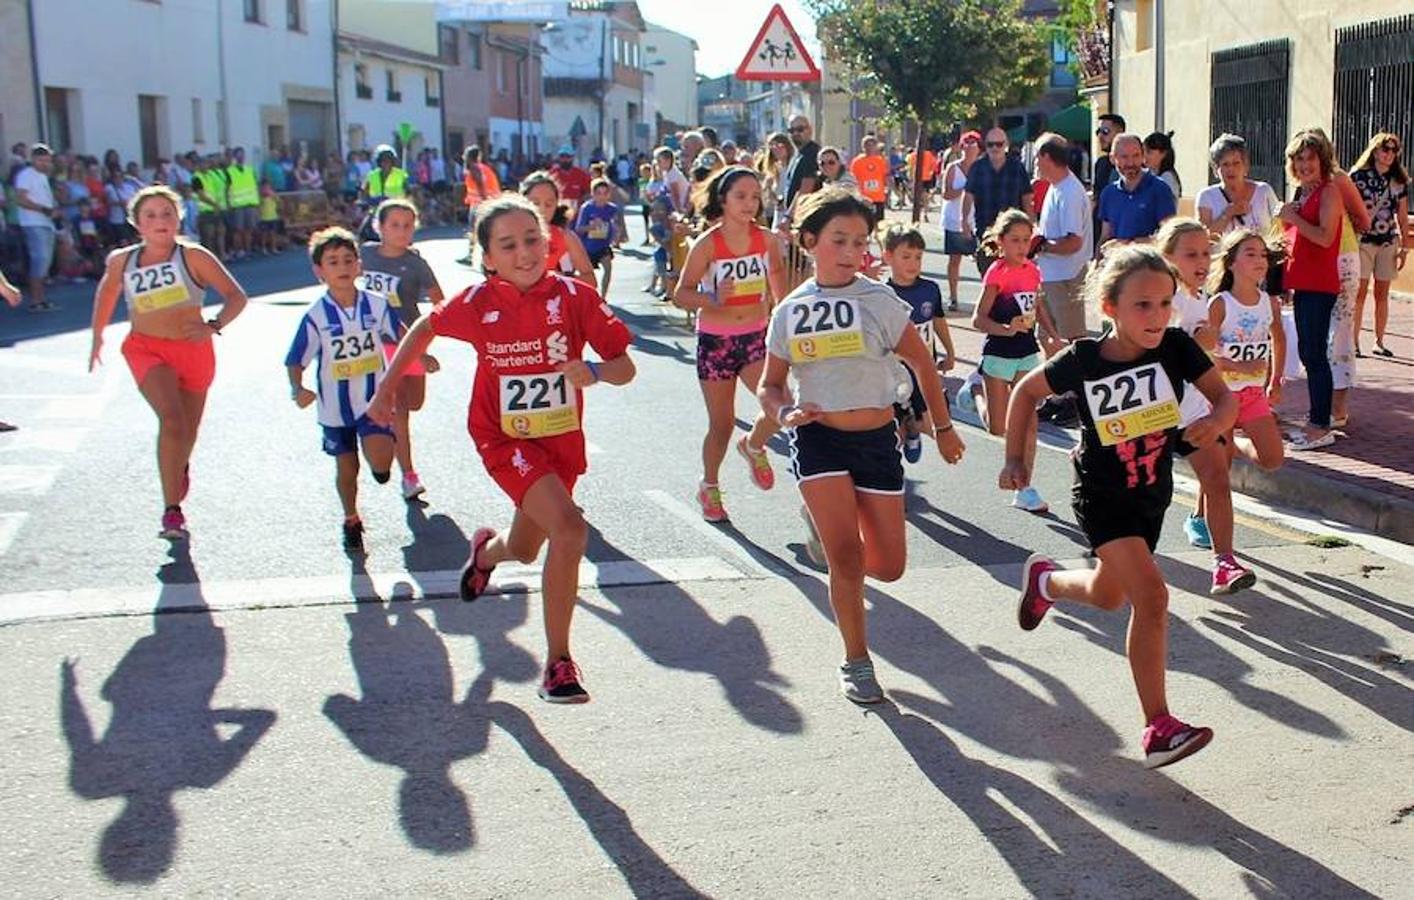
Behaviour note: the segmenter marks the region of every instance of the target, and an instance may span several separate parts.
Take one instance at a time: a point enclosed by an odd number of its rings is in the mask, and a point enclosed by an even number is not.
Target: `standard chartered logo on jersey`
[[[558,329],[549,334],[546,340],[547,354],[550,362],[568,362],[568,340]]]

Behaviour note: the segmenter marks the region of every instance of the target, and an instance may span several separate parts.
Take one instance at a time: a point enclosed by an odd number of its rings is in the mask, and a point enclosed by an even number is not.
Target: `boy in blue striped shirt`
[[[372,422],[365,413],[386,370],[385,345],[397,345],[399,325],[384,297],[357,289],[355,281],[361,273],[358,242],[347,229],[333,227],[316,232],[309,241],[309,251],[314,271],[327,290],[304,314],[285,360],[294,402],[302,409],[317,401],[318,420],[322,428],[324,453],[336,457],[338,495],[344,511],[344,549],[361,552],[363,527],[357,508],[358,452],[360,445],[378,484],[389,482],[395,444],[392,430]],[[312,361],[317,363],[317,393],[304,387],[303,372]]]

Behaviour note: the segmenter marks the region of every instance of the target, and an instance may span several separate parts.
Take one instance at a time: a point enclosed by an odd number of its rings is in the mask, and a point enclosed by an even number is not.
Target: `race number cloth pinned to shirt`
[[[192,290],[192,279],[187,271],[180,246],[175,247],[170,258],[164,261],[144,266],[138,265],[145,246],[140,244],[129,255],[124,265],[123,280],[124,294],[130,310],[138,315],[200,302],[202,293]]]
[[[858,357],[864,353],[864,342],[858,300],[847,297],[822,297],[806,302],[796,302],[791,308],[788,323],[791,360],[796,363],[838,358]]]
[[[576,393],[567,383],[562,373],[539,375],[504,375],[500,377],[500,415],[502,431],[510,437],[526,439],[550,437],[575,431],[580,428]]]
[[[1102,445],[1108,446],[1180,426],[1179,404],[1172,384],[1163,368],[1157,363],[1151,363],[1103,378],[1084,381],[1084,395]]]
[[[387,298],[390,305],[396,307],[401,305],[398,293],[401,278],[390,273],[373,271],[367,271],[363,273],[365,290],[375,293],[383,294]]]
[[[713,289],[727,279],[731,279],[732,287],[729,295],[717,298],[725,306],[744,306],[757,305],[766,299],[768,263],[766,235],[763,229],[752,227],[747,252],[739,256],[732,253],[720,228],[714,229],[712,233],[713,249]]]

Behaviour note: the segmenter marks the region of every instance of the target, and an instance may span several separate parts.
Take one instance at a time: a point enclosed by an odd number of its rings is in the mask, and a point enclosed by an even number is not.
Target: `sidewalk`
[[[1351,394],[1349,423],[1335,445],[1322,451],[1290,453],[1280,471],[1268,474],[1241,460],[1234,463],[1233,489],[1262,500],[1324,515],[1328,518],[1394,540],[1414,544],[1414,304],[1393,297],[1386,345],[1397,355],[1391,359],[1369,357],[1358,360],[1358,385]],[[969,325],[972,309],[980,294],[980,283],[972,260],[964,260],[960,288],[961,310],[948,316],[960,365],[947,376],[951,394],[979,360],[983,336]],[[1278,412],[1284,429],[1299,422],[1308,407],[1305,378],[1287,382]],[[922,226],[929,245],[924,264],[925,274],[945,285],[947,258],[938,249],[943,243],[935,209],[932,223]],[[1361,342],[1364,349],[1373,349],[1372,301],[1367,301],[1366,329]],[[1088,311],[1091,329],[1097,331],[1100,318],[1098,309]],[[906,214],[890,211],[890,220]]]

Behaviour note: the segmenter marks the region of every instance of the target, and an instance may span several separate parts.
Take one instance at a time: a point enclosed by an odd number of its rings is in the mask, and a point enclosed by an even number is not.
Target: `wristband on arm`
[[[600,380],[599,364],[593,361],[585,360],[585,365],[590,371],[594,378],[595,382],[601,381]]]

